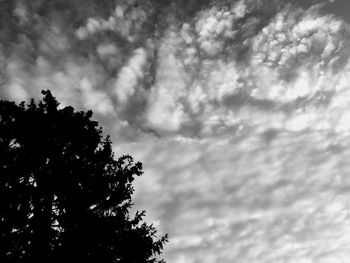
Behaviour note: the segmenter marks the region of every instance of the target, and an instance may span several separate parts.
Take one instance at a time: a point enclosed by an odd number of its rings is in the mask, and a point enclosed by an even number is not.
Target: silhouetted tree
[[[130,217],[129,210],[132,205],[131,197],[133,192],[132,184],[134,177],[142,174],[142,163],[134,163],[132,157],[126,155],[115,160],[109,136],[103,138],[101,129],[96,121],[91,120],[92,112],[75,111],[72,107],[58,108],[59,104],[49,91],[43,91],[44,99],[37,104],[32,100],[27,106],[23,101],[20,105],[7,101],[0,101],[0,262],[120,262],[131,263],[160,262],[156,258],[162,251],[168,235],[156,240],[156,228],[143,222],[144,212],[137,212],[135,217]]]

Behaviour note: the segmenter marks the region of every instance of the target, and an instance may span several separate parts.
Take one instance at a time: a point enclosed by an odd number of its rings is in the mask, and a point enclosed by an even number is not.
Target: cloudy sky
[[[81,110],[93,109],[95,117],[114,140],[116,155],[128,153],[144,164],[145,174],[136,181],[135,208],[148,210],[147,220],[154,222],[161,233],[169,233],[170,241],[163,255],[168,263],[313,263],[350,262],[350,7],[349,0],[152,0],[0,0],[0,84],[0,98],[18,101],[41,97],[40,90],[50,89],[63,105],[71,105]]]

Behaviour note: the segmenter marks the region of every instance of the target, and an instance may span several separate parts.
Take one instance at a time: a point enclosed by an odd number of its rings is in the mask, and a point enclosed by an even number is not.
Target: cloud
[[[87,109],[88,108],[94,109],[95,112],[104,115],[109,114],[113,114],[114,110],[113,104],[106,94],[104,92],[100,91],[93,90],[92,86],[88,79],[87,78],[83,78],[80,82],[80,88],[82,92],[84,104],[85,104]]]
[[[349,135],[349,25],[340,18],[325,12],[325,1],[254,1],[250,0],[230,1],[181,1],[171,4],[155,4],[151,1],[103,1],[76,1],[52,2],[50,6],[40,1],[27,2],[18,0],[13,6],[1,2],[0,19],[6,15],[1,31],[0,60],[1,91],[0,96],[18,101],[32,97],[38,97],[41,89],[50,89],[63,105],[72,105],[80,110],[92,109],[105,130],[116,139],[116,155],[128,153],[144,163],[146,173],[136,182],[135,209],[146,209],[148,213],[147,221],[155,222],[162,233],[169,232],[171,239],[164,256],[170,262],[336,262],[339,258],[349,258],[347,246],[349,242],[349,182],[348,177]]]
[[[170,31],[165,35],[164,39],[159,49],[158,53],[159,60],[157,66],[156,81],[149,96],[149,104],[150,106],[147,114],[147,118],[150,126],[158,130],[173,131],[179,130],[186,118],[184,111],[184,106],[180,101],[183,96],[185,96],[187,91],[186,82],[187,77],[181,62],[176,56],[178,40],[178,33]]]
[[[347,159],[348,151],[343,149],[335,155],[333,145],[348,145],[348,140],[338,143],[336,138],[346,130],[347,111],[345,85],[348,73],[348,63],[334,67],[333,63],[342,57],[346,61],[342,52],[346,52],[348,35],[346,26],[342,21],[330,16],[321,16],[316,9],[303,10],[283,9],[253,36],[248,36],[249,54],[244,62],[226,61],[210,54],[201,58],[194,45],[196,31],[215,42],[217,20],[207,18],[205,26],[196,28],[186,24],[180,33],[183,43],[175,44],[166,53],[173,54],[178,47],[191,56],[181,65],[181,55],[173,56],[160,71],[170,68],[174,71],[166,78],[172,80],[174,76],[189,73],[186,67],[192,64],[198,67],[195,77],[183,77],[174,89],[173,82],[153,87],[155,92],[167,91],[165,97],[158,97],[155,102],[166,101],[160,110],[173,105],[173,109],[184,109],[188,116],[201,120],[202,136],[212,135],[219,131],[220,136],[199,140],[175,140],[154,142],[122,147],[127,152],[132,152],[147,164],[146,174],[152,174],[156,181],[157,189],[152,188],[152,184],[144,188],[142,180],[136,188],[140,195],[136,197],[140,207],[149,203],[157,196],[162,202],[149,206],[154,218],[159,221],[162,230],[170,233],[175,242],[168,247],[167,258],[176,262],[312,262],[316,261],[333,262],[335,256],[347,258],[348,228],[348,192],[339,193],[341,185],[345,183],[344,170],[348,169],[345,162],[337,161]],[[233,135],[228,130],[212,129],[215,125],[226,127],[244,125],[243,132]],[[162,125],[180,131],[184,127],[179,124],[171,126],[164,117],[154,127],[162,130]],[[212,7],[208,12],[202,11],[201,15],[214,13]],[[287,66],[293,74],[289,76],[285,75]],[[336,132],[335,137],[329,137],[328,132]],[[272,140],[266,140],[270,131]],[[199,49],[208,53],[200,44]],[[181,117],[182,123],[189,121]],[[210,52],[217,52],[214,47]],[[175,39],[170,43],[178,43]]]
[[[116,55],[118,52],[118,50],[116,46],[112,44],[108,43],[110,44],[102,44],[97,47],[97,52],[98,54],[102,59],[111,56]]]
[[[348,149],[336,155],[329,146],[333,143],[325,138],[326,134],[316,133],[313,137],[303,133],[298,135],[288,134],[280,136],[265,148],[263,138],[248,136],[239,139],[229,136],[219,139],[196,140],[190,141],[174,140],[145,142],[138,145],[123,145],[116,149],[120,152],[131,152],[138,159],[144,160],[146,172],[145,177],[139,179],[136,185],[136,201],[139,207],[149,206],[149,212],[154,220],[159,221],[162,231],[170,232],[172,243],[168,246],[167,256],[171,261],[181,260],[181,255],[186,254],[191,255],[187,260],[210,262],[278,262],[282,260],[293,262],[321,259],[326,260],[327,253],[344,254],[349,238],[346,234],[348,230],[348,191],[340,194],[339,189],[346,186],[344,169],[348,169],[346,162],[337,163],[349,154]],[[147,175],[152,175],[151,184]],[[350,143],[347,138],[343,145]]]
[[[147,61],[147,54],[145,50],[141,48],[134,50],[134,55],[130,58],[129,62],[121,69],[119,73],[116,81],[114,85],[114,92],[116,93],[118,100],[121,104],[125,104],[128,100],[130,96],[134,94],[136,86],[141,78],[142,79],[144,72],[144,68]]]
[[[312,100],[319,93],[327,92],[328,77],[322,84],[320,75],[329,71],[333,76],[338,67],[344,68],[347,60],[341,47],[347,45],[345,35],[349,35],[345,24],[331,16],[321,16],[316,6],[307,11],[289,6],[281,9],[275,8],[276,12],[274,16],[267,11],[262,12],[256,17],[244,18],[254,12],[254,5],[248,1],[239,1],[229,9],[214,7],[202,10],[194,19],[195,25],[184,23],[179,33],[173,30],[163,36],[157,64],[157,81],[152,89],[148,122],[154,129],[188,133],[186,129],[199,129],[187,124],[194,120],[201,123],[201,133],[208,134],[214,131],[210,124],[231,127],[238,127],[247,123],[244,114],[246,106],[266,110],[265,105],[270,104],[273,110],[280,110],[279,117],[289,105],[298,105],[300,99]],[[236,48],[247,54],[244,62],[237,60]],[[168,74],[165,78],[173,83],[163,83],[162,74]],[[221,58],[223,51],[232,61]],[[213,122],[203,121],[209,119],[218,120]],[[263,14],[271,14],[267,20]],[[249,121],[253,126],[257,120]],[[164,49],[167,53],[163,56]]]
[[[133,42],[137,39],[140,34],[140,32],[143,28],[143,24],[149,19],[148,13],[145,9],[150,8],[146,5],[140,5],[136,7],[132,8],[133,4],[131,0],[130,3],[124,3],[116,6],[114,11],[110,17],[106,19],[99,17],[89,17],[85,25],[80,27],[76,31],[76,35],[79,39],[83,40],[97,33],[106,32],[110,31],[119,35],[129,42]]]

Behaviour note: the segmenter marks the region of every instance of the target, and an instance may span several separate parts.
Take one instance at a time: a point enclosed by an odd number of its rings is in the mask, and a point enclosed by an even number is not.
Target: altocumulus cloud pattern
[[[345,262],[350,261],[350,103],[350,23],[347,16],[350,6],[347,0],[320,1],[246,0],[233,1],[185,0],[170,1],[124,0],[45,0],[1,0],[0,5],[0,83],[0,97],[18,101],[40,96],[40,90],[50,89],[62,104],[95,111],[95,116],[117,143],[114,148],[117,154],[129,153],[144,163],[146,175],[138,180],[136,186],[136,208],[146,208],[148,217],[161,231],[171,236],[164,255],[170,263],[290,262],[297,263],[322,263]]]

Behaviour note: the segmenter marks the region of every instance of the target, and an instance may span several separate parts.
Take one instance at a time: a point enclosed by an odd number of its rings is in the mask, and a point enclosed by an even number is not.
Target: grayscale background
[[[128,153],[144,164],[145,175],[135,181],[135,209],[146,209],[148,222],[154,222],[160,233],[169,233],[170,239],[163,255],[168,263],[313,263],[350,262],[350,12],[350,0],[319,1],[247,0],[232,1],[188,0],[169,1],[132,0],[0,0],[0,83],[0,98],[21,101],[32,97],[39,99],[41,90],[50,89],[63,106],[71,105],[80,110],[92,109],[95,117],[114,140],[116,156]]]

